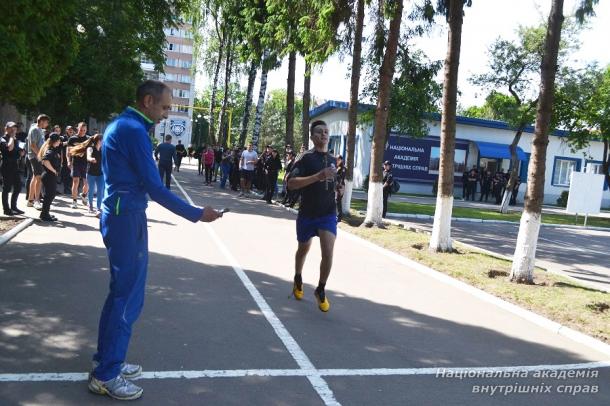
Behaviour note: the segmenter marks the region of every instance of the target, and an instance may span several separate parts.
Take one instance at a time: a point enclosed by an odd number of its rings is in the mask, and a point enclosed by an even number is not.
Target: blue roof
[[[474,126],[514,131],[516,128],[509,126],[506,122],[500,121],[461,116],[457,116],[455,121],[459,124]],[[336,109],[343,110],[348,110],[349,103],[345,102],[331,100],[311,110],[310,111],[310,119]],[[425,118],[436,121],[441,121],[441,114],[437,113],[426,113]],[[564,130],[555,130],[550,134],[561,137],[568,136],[569,132]],[[374,109],[375,105],[363,104],[359,104],[358,111],[364,111],[370,109]],[[523,131],[529,133],[534,133],[534,126],[527,126]]]

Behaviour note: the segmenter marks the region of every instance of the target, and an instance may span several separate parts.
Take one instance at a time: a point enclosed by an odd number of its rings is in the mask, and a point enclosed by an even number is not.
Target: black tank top
[[[93,150],[91,156],[96,159],[96,163],[88,162],[88,169],[87,173],[93,176],[100,176],[102,175],[101,166],[101,150],[96,149],[98,148],[93,147],[92,150]]]

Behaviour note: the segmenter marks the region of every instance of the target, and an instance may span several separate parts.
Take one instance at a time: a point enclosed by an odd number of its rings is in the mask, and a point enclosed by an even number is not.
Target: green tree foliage
[[[70,24],[76,31],[76,48],[72,49],[72,61],[68,57],[62,65],[65,71],[60,80],[45,89],[40,99],[16,104],[22,109],[45,111],[59,122],[72,122],[92,117],[103,120],[108,119],[111,114],[118,112],[127,104],[133,101],[135,89],[142,78],[140,58],[144,57],[152,61],[158,70],[162,70],[164,62],[165,35],[162,28],[176,25],[179,16],[185,5],[185,0],[132,0],[126,1],[112,0],[79,0],[73,17],[74,23]],[[46,47],[46,41],[42,40],[32,46]],[[63,10],[63,3],[49,14],[53,16],[57,10]],[[46,59],[41,57],[40,64],[44,65]]]
[[[554,115],[559,126],[569,131],[568,141],[572,148],[576,150],[587,148],[592,141],[600,141],[605,145],[602,160],[602,172],[606,177],[606,181],[610,183],[610,65],[604,68],[598,68],[595,64],[581,70],[572,72],[559,88],[556,93]]]
[[[265,108],[262,119],[262,123],[260,137],[259,146],[271,145],[281,150],[284,146],[284,138],[286,123],[286,90],[282,89],[278,89],[270,92],[265,103]],[[301,123],[300,116],[302,112],[302,99],[295,96],[295,105],[294,124],[295,132],[300,132],[301,128]],[[297,151],[301,144],[301,141],[298,136],[293,146]]]
[[[429,61],[423,52],[417,51],[409,53],[407,46],[399,46],[396,67],[396,73],[392,82],[390,101],[390,109],[387,126],[388,130],[395,130],[413,137],[423,137],[428,135],[428,128],[423,120],[425,113],[438,112],[438,102],[442,95],[441,85],[434,79],[441,67],[441,61]],[[379,82],[379,77],[371,77],[363,91],[363,95],[370,100],[374,100]],[[372,121],[374,117],[374,111],[369,111],[362,114],[362,121]]]
[[[423,4],[415,3],[407,13],[408,19],[402,24],[404,31],[401,36],[398,47],[395,68],[395,73],[392,81],[387,131],[394,129],[415,137],[421,137],[427,135],[427,129],[423,120],[425,113],[439,111],[437,106],[442,94],[442,87],[434,78],[442,66],[441,61],[430,61],[423,52],[410,47],[413,38],[425,34],[430,28],[429,4],[425,1]],[[366,79],[361,94],[363,100],[372,103],[376,103],[378,86],[380,77],[379,72],[383,58],[388,32],[385,21],[390,16],[389,12],[393,3],[387,3],[382,1],[374,4],[372,10],[375,26],[375,33],[367,39],[368,55],[364,60],[365,75]],[[374,118],[374,110],[361,115],[361,120],[371,122]]]
[[[54,84],[65,75],[69,67],[74,60],[78,49],[77,34],[77,11],[81,1],[77,0],[58,0],[38,1],[4,0],[2,10],[3,22],[0,26],[0,101],[20,105],[37,103],[48,87]]]

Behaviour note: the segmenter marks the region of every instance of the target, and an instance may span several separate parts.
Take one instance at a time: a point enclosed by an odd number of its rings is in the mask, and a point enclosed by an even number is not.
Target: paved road
[[[605,290],[610,291],[610,231],[587,230],[582,228],[570,228],[545,226],[541,227],[536,256],[538,265],[553,271],[558,271],[575,278],[591,286]],[[452,236],[457,240],[510,257],[514,256],[514,252],[519,225],[505,224],[458,222],[454,221],[452,225]],[[428,220],[409,219],[407,223],[416,225],[429,231],[432,229],[432,221]]]
[[[572,405],[610,405],[610,367],[590,363],[608,360],[608,356],[565,338],[417,269],[348,234],[340,233],[337,241],[334,268],[327,288],[332,307],[325,315],[317,309],[312,293],[317,280],[319,249],[314,246],[303,271],[307,296],[300,303],[290,298],[295,243],[293,214],[260,201],[235,199],[235,195],[202,185],[202,179],[187,167],[176,176],[195,203],[229,207],[233,211],[212,225],[190,224],[152,203],[149,209],[150,262],[145,310],[134,330],[128,360],[143,363],[146,373],[138,382],[145,388],[142,404],[150,405],[407,405]],[[35,223],[0,250],[0,405],[80,405],[109,404],[109,399],[87,393],[85,381],[95,343],[98,316],[108,286],[108,266],[96,219],[70,209],[65,199],[53,209],[62,222],[57,227]],[[470,377],[458,376],[446,368],[491,368],[496,372],[470,370]],[[571,363],[598,368],[574,374]],[[526,392],[517,394],[499,394],[500,387]],[[596,392],[573,395],[577,388]],[[568,379],[557,379],[562,370]]]

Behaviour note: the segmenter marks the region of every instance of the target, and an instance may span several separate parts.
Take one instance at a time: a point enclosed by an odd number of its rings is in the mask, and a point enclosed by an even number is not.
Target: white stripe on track
[[[210,224],[205,223],[204,225],[209,234],[228,261],[233,269],[254,300],[259,308],[299,367],[304,370],[311,371],[306,375],[311,384],[326,405],[340,405],[326,381],[317,373],[313,364],[270,307],[260,292],[259,292],[226,246],[218,236]],[[193,201],[173,175],[174,181],[185,197],[190,204],[194,205]]]
[[[601,362],[594,362],[569,364],[521,366],[487,367],[439,367],[417,368],[385,368],[363,369],[263,369],[240,370],[162,371],[144,372],[138,379],[191,379],[214,378],[269,377],[308,377],[313,376],[319,378],[323,376],[343,377],[356,376],[420,376],[430,375],[453,374],[515,372],[559,371],[610,368],[610,360]],[[41,382],[60,381],[67,382],[86,381],[89,373],[25,373],[23,374],[0,374],[0,382]]]

